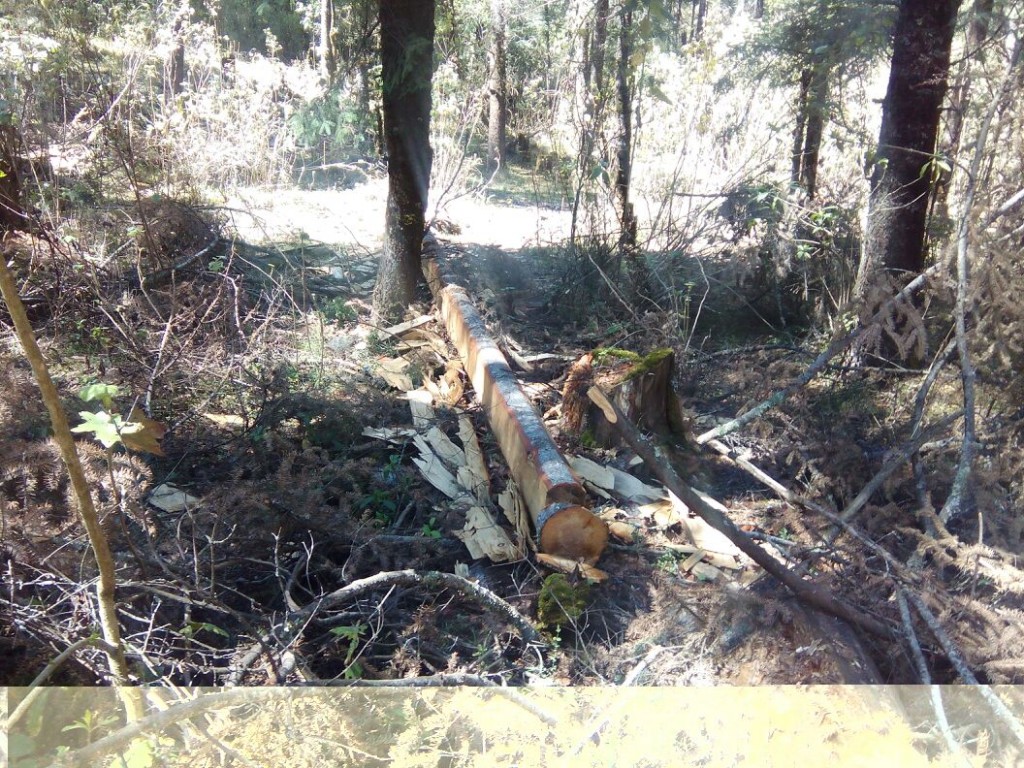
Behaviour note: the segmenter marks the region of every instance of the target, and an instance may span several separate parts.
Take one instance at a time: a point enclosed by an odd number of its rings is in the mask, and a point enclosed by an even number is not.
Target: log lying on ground
[[[424,271],[452,341],[463,357],[467,372],[512,474],[522,492],[535,527],[539,549],[546,553],[593,565],[599,558],[607,543],[608,531],[606,523],[585,507],[585,490],[564,460],[484,323],[465,289],[456,284],[446,271],[440,246],[429,235],[424,242]]]

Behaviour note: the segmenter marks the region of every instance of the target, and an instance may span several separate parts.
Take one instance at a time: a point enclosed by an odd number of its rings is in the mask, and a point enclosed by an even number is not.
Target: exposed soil
[[[258,684],[353,678],[388,680],[457,672],[515,684],[544,680],[581,685],[787,684],[915,681],[901,645],[866,636],[802,606],[772,581],[707,583],[684,571],[668,545],[685,543],[683,529],[621,514],[642,528],[636,542],[614,544],[600,564],[611,578],[587,592],[582,609],[553,618],[537,615],[549,573],[528,559],[509,564],[472,562],[455,535],[465,520],[416,470],[412,444],[364,437],[363,429],[410,425],[409,404],[374,372],[377,359],[401,351],[366,324],[384,201],[381,180],[348,191],[253,193],[228,203],[229,231],[239,237],[221,272],[194,271],[150,297],[194,332],[157,375],[132,362],[131,347],[108,336],[83,340],[77,356],[54,362],[69,412],[81,411],[72,394],[97,376],[143,398],[170,427],[161,457],[118,456],[110,473],[102,451],[81,440],[119,560],[126,628],[138,677],[188,685]],[[558,404],[561,379],[572,360],[596,347],[618,346],[643,352],[668,344],[678,347],[677,389],[698,431],[755,403],[800,372],[808,360],[791,347],[749,344],[724,365],[718,353],[679,349],[678,316],[641,311],[625,324],[597,270],[552,244],[565,236],[566,212],[460,200],[446,212],[453,259],[502,343],[520,357],[554,352],[556,360],[520,373],[542,414]],[[26,684],[58,649],[89,631],[83,586],[94,576],[84,537],[70,509],[26,370],[9,354],[0,369],[5,377],[2,493],[5,510],[4,562],[13,598],[3,629],[2,681]],[[871,452],[892,434],[872,415],[872,398],[883,383],[837,376],[735,441],[769,472],[809,494],[828,493],[841,509],[878,466]],[[737,523],[767,538],[777,556],[804,563],[836,593],[898,627],[900,622],[882,566],[845,538],[818,553],[827,523],[777,499],[731,463],[706,451],[692,480],[726,506]],[[472,578],[542,625],[548,647],[528,643],[507,619],[462,594],[406,586],[372,589],[317,615],[283,655],[274,646],[281,618],[356,580],[398,570],[453,572],[465,565]],[[955,551],[924,543],[898,514],[901,489],[894,480],[887,505],[870,506],[864,528],[878,538],[888,526],[904,557],[918,547],[933,562],[947,558],[951,583],[963,573]],[[455,438],[458,413],[470,413],[487,455],[494,496],[504,488],[508,473],[464,380],[465,395],[438,410],[438,426]],[[159,511],[146,502],[150,489],[168,481],[199,499],[178,511]],[[100,653],[84,652],[54,679],[78,684],[103,678]],[[442,377],[457,354],[408,351],[420,376]],[[558,434],[555,418],[550,424],[564,447],[622,467],[627,453],[589,450],[579,435]],[[134,326],[158,338],[160,325],[139,303]],[[992,582],[991,592],[1006,606],[1021,593]],[[1022,670],[994,651],[1007,680],[1019,681]],[[835,413],[864,410],[835,431]],[[975,610],[976,599],[965,594],[962,610]],[[1004,573],[989,552],[991,574]],[[58,335],[60,313],[49,312]]]

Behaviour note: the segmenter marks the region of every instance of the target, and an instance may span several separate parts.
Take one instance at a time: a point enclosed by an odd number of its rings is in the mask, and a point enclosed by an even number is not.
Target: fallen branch
[[[593,401],[613,410],[614,425],[622,436],[644,461],[652,473],[692,511],[728,538],[745,554],[793,592],[799,599],[827,613],[855,624],[874,634],[891,639],[898,634],[886,624],[837,599],[827,590],[815,582],[806,581],[772,556],[736,527],[734,523],[699,497],[674,471],[663,451],[649,442],[624,417],[620,410],[595,386],[587,392]]]
[[[933,635],[942,647],[945,654],[962,680],[969,685],[975,686],[998,718],[1008,727],[1020,744],[1024,746],[1024,726],[987,684],[983,687],[970,669],[958,648],[941,626],[933,613],[916,594],[908,591],[905,595],[914,605],[918,613],[928,626]]]
[[[961,762],[967,765],[960,746],[953,735],[942,703],[940,687],[932,684],[931,678],[923,652],[914,629],[905,592],[902,588],[897,588],[896,594],[903,624],[905,637],[911,649],[921,684],[929,687],[932,704],[938,726],[951,753],[958,756]]]
[[[963,415],[963,412],[957,412],[947,417],[925,429],[918,432],[915,437],[906,443],[888,458],[882,467],[861,490],[858,494],[839,515],[839,519],[845,522],[855,516],[882,484],[901,466],[912,458],[924,444],[930,440],[939,430],[944,428]]]
[[[285,620],[262,637],[257,645],[247,653],[228,679],[228,685],[239,685],[244,670],[271,647],[288,647],[304,628],[319,612],[352,600],[372,591],[396,587],[421,587],[435,592],[448,589],[496,613],[518,630],[524,641],[531,644],[547,645],[539,631],[511,605],[493,592],[480,585],[454,574],[434,571],[420,572],[409,570],[383,572],[351,583],[319,598],[299,611],[288,614]]]
[[[869,321],[858,324],[857,328],[845,336],[835,340],[818,356],[806,370],[790,384],[772,394],[769,398],[728,422],[697,436],[695,442],[700,445],[727,435],[754,421],[767,411],[781,403],[808,383],[820,373],[832,359],[845,351],[868,329],[872,327],[885,317],[893,305],[905,299],[923,287],[930,276],[938,273],[938,264],[923,272],[882,305]]]

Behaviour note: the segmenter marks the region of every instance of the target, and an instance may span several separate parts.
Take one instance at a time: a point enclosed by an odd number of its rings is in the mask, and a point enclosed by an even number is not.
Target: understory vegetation
[[[371,319],[388,184],[376,2],[193,1],[0,3],[0,233],[3,256],[76,436],[75,445],[116,565],[118,618],[132,683],[208,686],[443,679],[462,685],[936,682],[1024,683],[1024,585],[1018,565],[1024,546],[1024,117],[1020,3],[979,0],[961,7],[939,138],[920,169],[929,186],[925,271],[863,286],[863,257],[897,3],[821,1],[437,2],[428,229],[459,256],[457,268],[562,448],[652,480],[623,447],[602,446],[592,431],[564,429],[562,399],[573,363],[591,352],[619,364],[671,349],[674,389],[690,434],[676,468],[789,567],[891,629],[889,636],[853,631],[867,673],[857,680],[810,651],[801,606],[779,587],[708,581],[694,574],[681,524],[639,517],[638,504],[594,495],[593,507],[636,525],[633,539],[614,541],[602,561],[606,583],[550,571],[527,554],[510,562],[473,561],[459,536],[466,519],[421,474],[412,435],[375,432],[410,427],[410,404],[393,375],[452,395],[436,405],[435,426],[454,439],[467,414],[483,447],[495,500],[511,479],[457,354],[435,318],[412,344]],[[25,687],[71,646],[47,682],[79,687],[112,682],[94,588],[100,575],[50,417],[7,304],[0,305],[0,684]],[[980,766],[999,748],[1020,759],[1019,732],[996,717],[959,746]],[[96,739],[83,727],[21,740],[22,765],[47,765],[59,747],[84,748]],[[495,56],[502,56],[502,140],[494,147]],[[408,741],[417,716],[398,705],[381,713]],[[471,739],[433,731],[434,748],[456,755]],[[933,758],[951,743],[935,732],[916,746]],[[405,320],[433,311],[424,286]],[[151,747],[169,761],[177,747]]]

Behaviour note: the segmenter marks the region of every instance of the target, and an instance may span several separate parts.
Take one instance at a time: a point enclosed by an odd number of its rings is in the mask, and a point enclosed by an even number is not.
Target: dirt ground
[[[161,379],[103,340],[54,365],[72,413],[72,393],[98,373],[139,394],[151,391],[155,415],[170,424],[162,458],[119,457],[109,472],[103,451],[84,448],[106,509],[105,525],[118,554],[127,629],[139,678],[188,686],[401,680],[430,675],[461,675],[500,684],[570,686],[741,686],[916,682],[912,661],[900,644],[873,638],[806,608],[770,580],[733,576],[710,582],[685,569],[672,547],[685,543],[683,527],[659,521],[620,499],[590,499],[596,512],[615,507],[639,532],[633,541],[614,543],[600,563],[610,579],[593,587],[572,583],[558,593],[548,571],[528,557],[509,563],[473,562],[456,535],[465,517],[418,472],[409,438],[376,439],[363,430],[409,428],[409,403],[378,373],[381,358],[411,357],[418,377],[441,379],[458,358],[453,348],[405,350],[367,324],[385,194],[381,180],[351,190],[240,194],[220,207],[227,229],[252,248],[226,260],[226,277],[263,286],[260,295],[224,294],[220,274],[193,273],[154,300],[207,308],[207,343],[181,348]],[[620,324],[594,270],[565,258],[568,212],[463,199],[446,208],[441,235],[463,255],[457,266],[502,345],[524,358],[548,352],[556,360],[519,373],[541,414],[557,406],[568,363],[598,346],[651,350],[678,338],[677,318],[650,312]],[[5,683],[24,686],[66,644],[88,632],[85,585],[93,576],[64,482],[45,469],[55,459],[26,371],[10,346],[5,363],[5,565],[11,593],[3,635]],[[632,745],[630,765],[679,765],[653,750],[683,750],[700,765],[744,765],[761,753],[758,739],[780,726],[754,717],[771,706],[753,690],[719,705],[715,694],[691,689],[702,705],[688,710],[696,720],[684,729],[674,715],[681,699],[571,696],[549,702],[572,728],[526,740],[492,735],[466,702],[420,702],[419,726],[452,753],[451,765],[485,764],[455,757],[481,740],[524,765],[545,754],[602,764],[590,744]],[[777,556],[805,562],[838,594],[898,626],[899,612],[883,593],[882,568],[846,540],[817,556],[826,523],[777,499],[729,462],[704,452],[693,482],[727,507],[736,522],[763,536]],[[740,365],[722,365],[714,353],[684,356],[674,382],[697,429],[742,410],[800,371],[805,361],[783,349],[750,344]],[[819,717],[833,726],[821,749],[848,756],[848,739],[875,724],[884,739],[862,755],[906,750],[908,764],[927,764],[941,753],[931,716],[892,699],[882,710],[858,693],[833,691],[831,702],[806,700],[782,707],[791,724]],[[874,442],[869,410],[850,427],[866,451],[845,455],[806,436],[815,419],[831,420],[825,405],[804,422],[788,410],[781,418],[789,446],[756,427],[742,444],[775,472],[804,471],[803,488],[814,489],[814,472],[849,481],[831,492],[851,495],[870,474],[864,464]],[[405,569],[467,574],[541,627],[543,642],[528,641],[505,616],[457,592],[399,585],[365,591],[313,615],[299,632],[281,620],[354,581]],[[436,426],[455,439],[460,413],[470,416],[485,453],[495,497],[506,488],[507,469],[463,376],[461,396],[437,408]],[[103,658],[93,649],[57,673],[57,682],[90,685],[102,679]],[[167,512],[146,502],[152,487],[169,482],[194,497],[182,508]],[[563,448],[624,467],[630,455],[582,445],[579,436],[558,434]],[[834,387],[819,395],[834,410],[865,394]],[[985,765],[997,728],[973,742],[972,764]],[[636,754],[638,729],[668,739]],[[246,719],[257,733],[280,715],[262,713]],[[245,326],[260,338],[246,347],[230,337]],[[289,303],[287,288],[302,284],[308,300]],[[736,739],[726,748],[708,718]],[[885,526],[886,508],[878,507],[871,530]],[[561,612],[539,609],[554,593]],[[436,319],[423,329],[444,337]],[[54,746],[36,739],[33,755]],[[408,755],[394,765],[421,765]],[[425,301],[410,316],[432,311]]]

